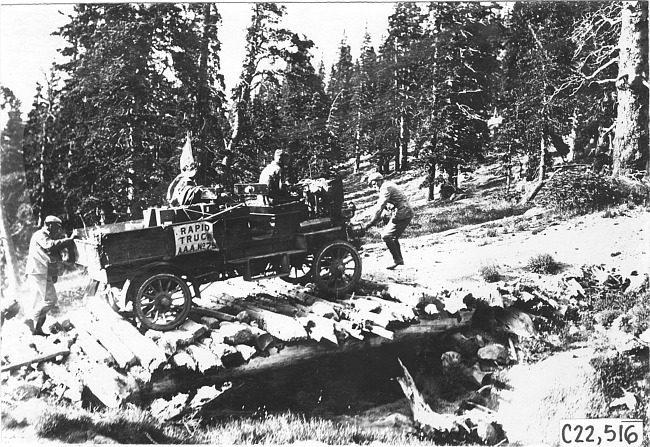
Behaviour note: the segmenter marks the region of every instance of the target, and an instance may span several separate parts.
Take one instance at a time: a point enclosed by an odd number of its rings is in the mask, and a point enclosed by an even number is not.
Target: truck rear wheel
[[[361,277],[362,266],[360,257],[356,249],[350,243],[342,241],[337,241],[328,244],[321,248],[315,257],[313,268],[313,281],[320,290],[328,294],[339,298],[353,291],[357,285]]]
[[[142,325],[149,329],[161,331],[166,331],[174,329],[184,322],[189,313],[192,302],[192,295],[186,282],[180,277],[170,273],[159,273],[145,279],[138,289],[134,302],[135,312]]]
[[[304,285],[308,283],[312,280],[314,255],[312,254],[308,254],[298,259],[291,259],[290,272],[288,276],[283,276],[282,279],[288,283]]]

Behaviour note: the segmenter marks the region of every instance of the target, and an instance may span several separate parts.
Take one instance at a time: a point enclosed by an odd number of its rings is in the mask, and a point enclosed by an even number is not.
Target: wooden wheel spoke
[[[192,295],[188,284],[183,278],[170,273],[161,273],[151,277],[143,282],[138,291],[135,306],[136,313],[144,326],[150,329],[166,331],[173,329],[185,319],[190,308]]]

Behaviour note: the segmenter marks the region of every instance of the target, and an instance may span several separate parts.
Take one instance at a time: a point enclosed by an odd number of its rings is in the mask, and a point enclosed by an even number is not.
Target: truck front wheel
[[[317,287],[322,291],[337,298],[342,297],[351,292],[355,289],[361,277],[362,266],[360,257],[356,249],[350,243],[342,241],[337,241],[328,244],[321,248],[315,257],[313,268],[313,280]]]
[[[186,282],[180,277],[170,273],[159,273],[145,279],[138,288],[134,302],[135,312],[142,325],[149,329],[164,331],[172,330],[181,325],[186,319],[189,313],[192,302],[192,295]]]

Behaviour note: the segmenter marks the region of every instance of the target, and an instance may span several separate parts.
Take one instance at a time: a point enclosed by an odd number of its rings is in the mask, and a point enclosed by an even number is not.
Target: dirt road
[[[402,241],[406,264],[402,269],[391,271],[384,268],[389,262],[389,255],[383,244],[369,244],[364,247],[363,256],[364,278],[384,282],[398,282],[436,288],[443,284],[481,281],[480,267],[491,265],[497,266],[502,275],[509,276],[525,268],[531,257],[541,254],[549,254],[565,268],[594,264],[601,264],[619,269],[622,274],[628,274],[635,270],[640,274],[650,271],[650,212],[639,208],[630,210],[622,206],[615,217],[607,217],[604,211],[559,222],[547,214],[525,219],[508,220],[497,226],[490,224],[468,231],[461,229],[446,236],[431,235]]]

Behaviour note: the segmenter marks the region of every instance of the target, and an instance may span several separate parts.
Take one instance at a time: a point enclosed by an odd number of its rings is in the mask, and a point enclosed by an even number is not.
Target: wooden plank
[[[219,357],[214,354],[208,349],[195,345],[189,345],[186,350],[196,362],[197,368],[201,373],[203,373],[208,370],[215,368],[223,367],[223,363],[221,361]]]
[[[347,320],[338,320],[340,321],[335,321],[334,325],[336,330],[342,331],[350,336],[359,340],[364,340],[364,337],[360,328],[358,324]]]
[[[130,348],[125,344],[113,333],[109,327],[96,321],[93,315],[86,309],[81,308],[74,311],[70,314],[70,320],[74,326],[87,332],[105,348],[112,356],[120,368],[124,368],[129,365],[137,364],[137,358]]]
[[[66,392],[67,397],[76,402],[80,401],[84,385],[81,381],[77,379],[74,375],[70,373],[61,365],[49,363],[44,363],[43,370],[48,377],[55,383],[63,385],[69,389]]]
[[[136,357],[139,363],[149,371],[153,371],[167,361],[166,356],[164,351],[151,339],[142,335],[133,325],[123,319],[105,302],[99,299],[89,300],[88,307],[91,312],[101,324],[106,324],[117,337],[120,341],[129,347]]]
[[[365,330],[371,333],[387,339],[392,340],[394,337],[394,333],[383,328],[378,326],[370,325],[365,326]]]
[[[368,296],[364,298],[380,303],[382,307],[401,319],[401,321],[411,321],[418,320],[413,307],[406,304],[400,302],[390,301],[380,298],[372,296]]]
[[[109,364],[114,363],[115,361],[110,353],[93,337],[89,333],[82,329],[76,327],[77,335],[76,343],[89,358],[98,363]]]
[[[221,321],[235,321],[237,320],[236,316],[231,315],[226,313],[214,310],[201,307],[192,307],[190,310],[190,315],[197,315],[211,317],[215,318]]]
[[[325,339],[338,346],[338,341],[335,332],[334,320],[328,319],[315,314],[307,314],[306,316],[297,318],[308,332],[309,337],[318,342]]]
[[[31,358],[26,360],[11,364],[2,366],[1,371],[12,371],[20,368],[21,367],[29,365],[33,363],[40,363],[49,360],[54,359],[59,356],[64,356],[70,353],[70,349],[63,349],[47,354],[42,354]]]
[[[105,365],[87,363],[80,368],[80,375],[83,379],[84,385],[105,405],[110,408],[117,408],[138,388],[135,380],[110,368]]]
[[[165,352],[167,356],[172,356],[177,352],[179,348],[191,344],[195,339],[193,332],[178,329],[164,332],[156,341],[157,345]]]
[[[307,334],[302,324],[295,319],[291,317],[255,307],[248,303],[244,306],[241,306],[242,310],[246,310],[254,319],[259,321],[262,325],[263,329],[276,338],[283,341],[291,341],[307,339]]]
[[[201,324],[191,320],[187,320],[177,328],[180,331],[186,332],[191,335],[192,339],[196,339],[203,335],[207,332],[207,327]]]
[[[179,351],[171,357],[171,362],[175,365],[180,367],[184,367],[188,369],[194,370],[198,369],[195,361],[190,354],[184,351]]]

